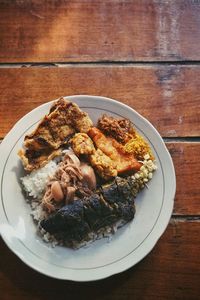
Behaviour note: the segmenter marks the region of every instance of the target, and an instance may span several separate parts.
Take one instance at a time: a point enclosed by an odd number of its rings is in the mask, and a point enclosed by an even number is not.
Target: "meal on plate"
[[[33,218],[37,225],[39,233],[45,241],[70,247],[76,248],[103,237],[108,237],[115,233],[118,228],[129,222],[134,218],[135,212],[134,200],[137,195],[147,184],[156,169],[155,160],[150,147],[147,142],[135,129],[130,120],[124,118],[118,119],[108,115],[99,116],[98,123],[94,125],[88,114],[80,109],[77,104],[61,98],[52,105],[49,112],[40,122],[33,132],[25,136],[23,147],[18,152],[27,175],[21,178],[22,186],[27,195],[27,201],[31,204]]]

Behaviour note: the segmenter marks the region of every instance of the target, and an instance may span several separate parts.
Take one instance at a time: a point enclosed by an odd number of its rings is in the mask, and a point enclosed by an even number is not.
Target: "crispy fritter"
[[[71,140],[71,145],[73,150],[78,156],[82,155],[86,155],[89,161],[96,171],[102,178],[106,180],[111,178],[117,176],[117,174],[121,174],[129,172],[132,173],[139,170],[142,164],[135,159],[133,155],[125,152],[123,145],[119,143],[114,139],[110,137],[106,137],[98,128],[92,127],[88,132],[88,134],[82,133],[77,133]]]
[[[59,100],[55,102],[50,109],[49,114],[44,117],[40,122],[36,129],[31,133],[25,136],[24,143],[24,148],[26,149],[21,149],[18,154],[22,160],[24,167],[27,171],[31,171],[38,168],[47,163],[49,159],[57,155],[57,150],[61,148],[65,144],[66,144],[71,137],[75,132],[87,132],[90,128],[92,126],[92,122],[87,113],[81,111],[79,107],[74,103],[64,100],[64,98],[60,98]]]
[[[107,180],[113,177],[116,177],[117,175],[117,168],[115,162],[114,162],[105,154],[99,149],[97,149],[94,154],[91,155],[89,159],[91,164],[95,169],[100,176],[104,179]]]
[[[20,149],[18,153],[18,154],[21,159],[25,169],[28,171],[31,171],[37,168],[40,168],[44,166],[48,163],[47,162],[60,155],[61,155],[61,149],[59,149],[51,151],[42,151],[28,150]]]
[[[73,149],[73,150],[77,156],[84,155],[89,155],[94,153],[95,152],[95,148],[93,142],[90,138],[86,133],[76,133],[70,141]]]
[[[89,161],[96,171],[100,176],[101,177],[106,180],[111,178],[117,176],[117,169],[115,163],[106,155],[99,149],[96,149],[91,138],[86,134],[84,133],[78,133],[73,136],[74,137],[70,140],[71,146],[73,150],[77,156],[83,155],[87,156],[88,161]]]

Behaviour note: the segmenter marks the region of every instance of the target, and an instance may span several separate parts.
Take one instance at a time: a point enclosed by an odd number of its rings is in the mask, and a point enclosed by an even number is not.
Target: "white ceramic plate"
[[[110,242],[106,239],[102,239],[95,242],[88,247],[77,250],[73,250],[58,246],[53,248],[48,244],[42,241],[36,233],[36,228],[30,215],[30,207],[26,202],[19,183],[19,179],[23,174],[23,169],[17,154],[23,143],[24,136],[33,130],[38,122],[48,111],[52,102],[46,103],[33,110],[22,118],[14,127],[5,138],[0,146],[0,181],[1,185],[0,208],[0,230],[2,237],[8,246],[21,260],[34,269],[42,273],[55,278],[72,280],[77,281],[90,281],[104,278],[123,271],[136,264],[148,254],[154,246],[164,231],[169,221],[172,211],[176,185],[174,167],[170,156],[159,134],[151,124],[134,110],[127,106],[114,100],[102,97],[101,96],[71,96],[66,98],[77,103],[83,110],[88,112],[95,123],[99,116],[105,113],[118,117],[125,117],[130,119],[135,125],[137,129],[148,141],[152,148],[155,156],[158,168],[149,184],[149,188],[142,191],[136,199],[136,214],[134,220],[117,231]]]

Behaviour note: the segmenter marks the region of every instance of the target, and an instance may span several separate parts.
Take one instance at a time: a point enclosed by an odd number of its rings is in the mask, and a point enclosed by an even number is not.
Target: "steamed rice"
[[[21,178],[21,180],[23,188],[27,194],[28,197],[31,197],[31,200],[27,202],[29,202],[32,210],[31,215],[32,216],[34,221],[39,225],[40,221],[45,218],[48,217],[48,213],[44,210],[41,200],[45,192],[46,186],[50,177],[54,175],[57,168],[57,166],[56,162],[52,160],[48,164],[41,168],[37,170],[33,171],[29,174]],[[62,244],[62,242],[61,241],[57,241],[55,237],[46,232],[38,226],[38,232],[42,239],[46,242],[51,242],[52,246],[56,246],[58,244]]]
[[[50,161],[49,163],[42,168],[39,169],[31,172],[30,174],[25,176],[21,178],[22,184],[24,188],[28,195],[34,198],[40,200],[43,196],[49,177],[53,176],[56,170],[57,166],[56,162],[54,161]]]

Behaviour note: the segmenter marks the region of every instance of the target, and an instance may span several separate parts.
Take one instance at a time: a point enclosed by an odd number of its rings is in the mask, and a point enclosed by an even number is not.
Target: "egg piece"
[[[57,202],[59,202],[63,200],[64,196],[60,183],[58,181],[54,181],[51,186],[51,192],[53,199]]]
[[[82,182],[87,185],[88,188],[92,190],[95,190],[96,188],[96,177],[94,171],[92,167],[85,163],[82,163],[80,166],[81,172],[83,177]]]

